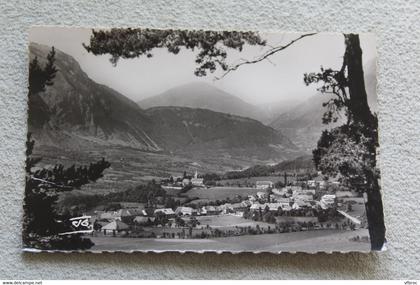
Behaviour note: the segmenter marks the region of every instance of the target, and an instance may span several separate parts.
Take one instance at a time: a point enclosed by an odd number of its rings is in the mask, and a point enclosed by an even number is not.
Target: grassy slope
[[[301,252],[338,251],[359,251],[368,252],[370,249],[370,243],[364,242],[353,242],[348,239],[355,236],[368,236],[368,231],[365,229],[354,231],[347,231],[327,230],[273,234],[256,235],[233,237],[210,239],[174,239],[170,240],[164,239],[115,238],[111,237],[93,237],[91,238],[95,245],[91,250],[133,250],[150,251],[155,250],[160,251],[164,250],[169,251],[185,250],[188,251],[200,251],[204,250],[211,251],[253,251],[276,252],[285,251],[292,252],[297,251]]]

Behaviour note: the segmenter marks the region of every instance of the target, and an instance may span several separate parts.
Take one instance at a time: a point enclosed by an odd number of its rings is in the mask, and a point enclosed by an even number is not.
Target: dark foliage
[[[256,165],[241,171],[235,171],[227,172],[224,176],[225,179],[232,179],[245,178],[261,176],[268,176],[273,173],[274,173],[274,169],[272,166],[264,165]]]
[[[209,72],[213,73],[218,67],[225,71],[229,68],[226,62],[227,53],[224,47],[241,51],[245,44],[252,45],[265,45],[265,41],[261,39],[257,33],[253,32],[219,31],[208,31],[168,30],[146,29],[129,29],[93,30],[89,45],[84,45],[87,51],[97,55],[108,54],[112,55],[110,60],[115,66],[120,58],[133,58],[142,56],[153,57],[152,50],[156,48],[163,48],[174,54],[178,54],[182,48],[193,50],[198,49],[200,50],[195,61],[199,65],[194,73],[198,76],[204,76]]]
[[[346,48],[341,71],[334,71],[330,69],[321,69],[321,73],[312,73],[304,75],[305,84],[324,82],[320,92],[333,94],[337,96],[324,104],[329,107],[324,116],[324,124],[335,120],[337,114],[343,107],[347,117],[347,124],[322,133],[316,148],[313,152],[313,159],[317,168],[329,176],[341,175],[351,188],[367,195],[366,211],[368,220],[372,249],[377,250],[381,249],[385,241],[385,230],[379,182],[380,175],[376,165],[376,155],[378,144],[378,126],[376,116],[371,113],[368,104],[363,74],[362,51],[360,47],[359,36],[354,34],[344,35]]]
[[[138,185],[137,187],[121,192],[110,193],[102,197],[102,202],[119,202],[123,201],[128,202],[135,202],[144,203],[152,205],[157,203],[158,197],[166,198],[166,191],[158,184],[153,181],[143,185]]]
[[[59,236],[59,233],[66,232],[71,230],[63,221],[71,217],[58,214],[56,207],[59,192],[70,191],[81,186],[95,181],[101,177],[104,170],[109,167],[109,163],[104,160],[89,165],[89,167],[77,167],[73,166],[66,169],[61,165],[57,165],[51,169],[41,169],[33,171],[34,165],[41,159],[36,159],[31,157],[34,142],[28,134],[27,164],[26,167],[27,173],[25,189],[24,210],[23,239],[25,246],[43,249],[86,249],[92,246],[91,242],[77,235],[67,236]]]
[[[348,111],[349,102],[349,98],[346,89],[348,86],[347,79],[345,76],[345,69],[338,71],[332,70],[331,68],[325,69],[321,66],[321,72],[315,73],[304,73],[304,81],[307,86],[313,83],[318,83],[320,82],[324,84],[318,89],[321,93],[328,94],[333,94],[336,96],[331,99],[324,103],[323,102],[323,107],[327,107],[327,110],[324,114],[322,120],[325,125],[332,122],[337,122],[342,110],[345,109],[345,114],[350,122],[351,115]]]
[[[53,80],[58,70],[57,69],[54,64],[55,60],[55,50],[53,46],[51,50],[47,57],[47,62],[44,67],[41,66],[36,56],[29,64],[29,95],[34,94],[45,91],[45,87],[53,85]]]
[[[237,179],[255,177],[269,176],[276,175],[280,176],[284,175],[284,172],[295,172],[297,171],[302,172],[306,172],[309,178],[315,171],[315,167],[312,160],[309,156],[303,156],[295,159],[291,160],[284,161],[274,165],[256,165],[240,171],[232,171],[228,172],[221,176],[219,180],[224,179]]]
[[[72,195],[63,199],[60,204],[62,208],[81,207],[84,211],[89,210],[99,205],[106,205],[105,210],[116,210],[121,208],[120,202],[132,202],[143,203],[147,205],[152,206],[162,201],[167,207],[172,208],[179,206],[179,202],[170,197],[168,197],[166,192],[160,185],[150,181],[149,183],[136,186],[135,188],[130,188],[121,192],[115,192],[104,195]]]
[[[42,159],[31,156],[35,143],[31,138],[31,134],[28,132],[26,146],[26,179],[24,203],[23,240],[24,245],[31,248],[71,250],[72,249],[85,249],[89,248],[93,245],[91,241],[78,235],[64,236],[58,234],[72,230],[64,221],[70,217],[67,215],[59,215],[56,209],[56,205],[58,198],[58,194],[65,191],[69,191],[95,181],[101,177],[104,170],[111,165],[103,159],[96,163],[92,163],[88,166],[82,166],[78,167],[74,166],[67,168],[60,164],[55,165],[52,169],[35,169],[36,164]],[[29,67],[29,90],[28,97],[39,94],[40,92],[45,91],[45,87],[53,84],[53,80],[58,70],[54,67],[55,55],[54,47],[47,57],[47,62],[45,66],[41,67],[37,58],[32,60]]]

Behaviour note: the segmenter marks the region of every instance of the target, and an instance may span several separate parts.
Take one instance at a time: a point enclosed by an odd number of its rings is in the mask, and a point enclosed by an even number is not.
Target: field
[[[86,144],[83,149],[77,150],[64,149],[60,148],[35,145],[34,151],[34,155],[42,157],[42,161],[39,163],[39,167],[52,166],[58,162],[67,166],[74,164],[79,165],[85,165],[103,158],[111,162],[111,167],[105,170],[104,177],[95,183],[91,183],[83,187],[81,192],[95,194],[105,194],[111,192],[119,192],[153,179],[159,180],[163,178],[167,178],[171,175],[182,175],[184,171],[192,174],[196,169],[200,173],[217,173],[221,174],[233,170],[239,170],[250,165],[268,163],[249,157],[232,157],[218,156],[208,157],[203,154],[203,156],[174,155],[167,153],[157,153],[147,152],[127,147],[106,146],[100,147],[93,145]]]
[[[190,198],[194,198],[198,197],[200,199],[206,199],[215,201],[216,200],[223,200],[229,197],[230,199],[234,198],[239,195],[243,197],[247,197],[249,195],[255,194],[264,190],[248,187],[212,187],[207,189],[205,188],[194,188],[190,190],[186,193]]]
[[[245,219],[241,217],[230,215],[216,215],[212,216],[197,216],[195,217],[200,224],[196,226],[196,228],[192,229],[192,235],[199,235],[203,232],[208,233],[213,229],[219,229],[224,231],[229,230],[233,230],[237,227],[247,227],[249,226],[255,229],[257,225],[262,229],[266,230],[270,227],[272,228],[275,226],[273,224]],[[158,236],[164,233],[174,234],[181,233],[183,230],[188,232],[188,228],[180,228],[158,227],[144,227],[144,231],[153,232]],[[183,219],[188,222],[189,218],[187,217]],[[207,229],[207,226],[212,227]]]
[[[239,252],[241,251],[274,252],[307,252],[312,253],[322,251],[332,252],[333,251],[357,251],[368,252],[370,249],[370,243],[366,242],[359,242],[351,241],[350,238],[357,236],[368,236],[368,231],[364,229],[353,231],[327,230],[273,234],[254,235],[207,239],[155,239],[149,238],[145,239],[137,238],[105,237],[90,237],[95,244],[91,250],[94,251],[122,251],[126,250],[131,251],[223,251]]]
[[[255,221],[236,216],[230,215],[220,215],[216,216],[199,216],[195,218],[201,223],[197,227],[205,228],[208,225],[214,228],[234,228],[235,226],[242,227],[246,227],[250,226],[254,228],[258,225],[262,228],[274,227],[274,225],[268,223]]]
[[[236,185],[238,184],[243,185],[250,184],[255,185],[256,181],[270,181],[274,183],[278,182],[279,181],[283,182],[285,178],[281,175],[282,176],[267,176],[251,177],[247,178],[229,179],[224,179],[217,182],[220,183],[224,185],[230,184],[231,185]],[[291,180],[290,176],[289,178],[288,176],[288,182],[292,182],[296,179]]]
[[[144,231],[148,232],[152,232],[157,236],[162,236],[163,233],[170,234],[174,233],[175,234],[181,233],[182,231],[186,232],[190,232],[188,228],[178,228],[158,227],[143,227]],[[207,229],[196,228],[192,229],[192,236],[199,235],[203,232],[208,233],[211,231]]]
[[[280,216],[276,217],[276,223],[287,222],[295,223],[302,222],[300,223],[307,222],[318,222],[318,218],[316,217],[302,217],[284,216]]]
[[[364,199],[359,197],[354,197],[350,198],[343,198],[341,199],[345,202],[353,202],[352,205],[352,211],[348,212],[351,216],[358,217],[364,215],[366,210]],[[346,210],[346,207],[344,207],[344,210]]]

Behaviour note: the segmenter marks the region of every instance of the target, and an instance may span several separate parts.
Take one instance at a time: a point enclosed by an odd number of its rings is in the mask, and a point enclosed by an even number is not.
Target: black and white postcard
[[[32,27],[29,34],[28,103],[28,132],[22,244],[25,251],[87,251],[162,252],[166,251],[193,252],[365,252],[385,249],[385,228],[382,208],[379,157],[376,81],[376,57],[375,36],[370,34],[314,33],[269,33],[253,31],[158,30],[143,28],[88,28]]]

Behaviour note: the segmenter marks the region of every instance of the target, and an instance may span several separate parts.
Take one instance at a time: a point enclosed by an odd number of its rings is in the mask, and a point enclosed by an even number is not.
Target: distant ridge
[[[318,93],[313,96],[277,116],[269,125],[274,128],[280,131],[287,136],[299,147],[306,152],[310,152],[315,148],[323,130],[332,128],[342,124],[346,121],[344,114],[337,122],[326,125],[322,123],[322,119],[323,115],[326,111],[326,107],[322,107],[322,103],[326,102],[335,95],[324,94]],[[376,78],[376,60],[365,61],[363,65],[364,73],[365,85],[369,107],[373,113],[378,112],[378,106],[376,88],[377,81]]]
[[[158,95],[147,98],[137,102],[140,107],[144,109],[155,107],[165,107],[172,106],[207,109],[218,112],[247,117],[262,121],[265,119],[266,115],[258,107],[246,102],[235,96],[204,82],[195,82],[172,88]]]
[[[272,122],[269,125],[275,129],[280,131],[290,138],[297,146],[309,154],[316,146],[317,142],[320,137],[323,130],[342,124],[345,122],[344,116],[336,123],[326,125],[322,123],[322,119],[323,115],[326,110],[322,105],[325,102],[331,97],[331,95],[317,94],[307,100],[279,116]]]
[[[156,107],[145,110],[146,112],[156,124],[153,134],[159,144],[164,146],[164,148],[173,152],[181,152],[213,155],[217,154],[221,156],[226,155],[256,157],[262,160],[266,160],[274,158],[283,159],[290,157],[290,154],[296,155],[297,148],[286,136],[270,127],[264,125],[259,121],[252,119],[204,109],[183,107]]]
[[[45,92],[30,97],[29,106],[29,131],[33,133],[41,144],[60,145],[75,147],[88,143],[104,145],[117,145],[134,147],[140,149],[152,151],[161,150],[156,142],[151,138],[150,133],[153,128],[153,123],[135,103],[123,95],[108,87],[97,83],[92,80],[83,72],[78,63],[74,58],[56,49],[56,65],[58,70],[52,86],[48,86]],[[31,60],[36,56],[41,63],[45,62],[47,54],[52,48],[47,46],[31,43],[29,48]]]

